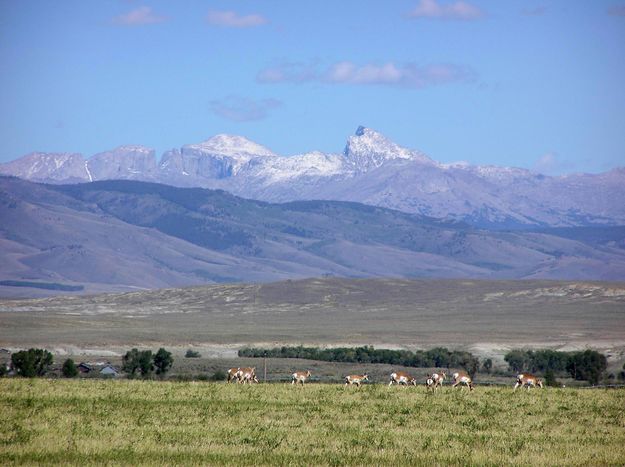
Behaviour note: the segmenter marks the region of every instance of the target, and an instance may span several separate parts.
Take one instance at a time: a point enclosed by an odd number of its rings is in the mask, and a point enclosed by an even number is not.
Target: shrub
[[[70,358],[71,359],[66,359],[62,367],[62,375],[67,378],[73,378],[77,376],[78,374],[78,370],[76,366],[74,361]]]
[[[227,379],[227,375],[225,371],[223,370],[218,370],[216,371],[215,371],[211,378],[212,381],[223,381]]]
[[[545,385],[551,387],[559,387],[561,386],[559,382],[556,379],[554,371],[550,369],[545,372],[544,381],[545,379]]]
[[[22,351],[12,354],[11,359],[13,367],[17,375],[27,377],[43,376],[49,367],[53,362],[53,356],[48,350],[32,348],[26,351]]]
[[[489,358],[483,361],[482,368],[485,373],[490,374],[492,369],[493,364],[492,359]]]
[[[188,349],[185,354],[185,358],[200,358],[201,356],[202,355],[198,352],[191,349]]]

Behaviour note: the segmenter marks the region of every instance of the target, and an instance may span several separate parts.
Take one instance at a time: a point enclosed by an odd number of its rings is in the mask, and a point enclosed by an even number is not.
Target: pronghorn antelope
[[[229,368],[227,372],[227,383],[229,383],[235,380],[238,382],[238,373],[240,370],[240,368]]]
[[[474,386],[471,378],[467,373],[463,371],[461,371],[453,373],[454,384],[451,386],[454,388],[460,384],[464,384],[468,387],[470,391],[473,390]]]
[[[431,391],[434,392],[436,388],[436,383],[434,379],[430,377],[428,377],[425,383],[427,391]]]
[[[533,375],[529,373],[522,373],[517,375],[517,380],[513,390],[516,390],[520,385],[521,387],[525,386],[528,390],[532,387],[538,387],[543,388],[543,384],[542,380]]]
[[[439,386],[442,387],[443,382],[446,378],[446,373],[444,372],[434,372],[430,377],[434,382],[434,389],[437,389]]]
[[[237,375],[238,382],[243,384],[255,382],[258,383],[258,380],[255,373],[255,368],[239,368]]]
[[[291,384],[293,385],[297,383],[301,383],[303,387],[305,382],[311,375],[310,371],[305,371],[307,372],[295,372],[291,375],[292,377],[292,382]]]
[[[368,380],[368,376],[369,375],[366,374],[362,375],[349,375],[345,377],[345,382],[346,380],[345,386],[350,385],[354,385],[354,384],[358,387],[360,387],[361,383],[365,381],[370,381]]]
[[[417,380],[411,376],[407,373],[403,372],[394,372],[390,374],[390,378],[389,387],[394,383],[401,385],[409,385],[411,384],[417,386]]]

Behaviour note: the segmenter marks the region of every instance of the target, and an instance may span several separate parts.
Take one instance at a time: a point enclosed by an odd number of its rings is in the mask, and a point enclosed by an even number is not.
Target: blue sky
[[[32,151],[80,152],[87,156],[124,144],[144,144],[161,152],[222,133],[240,134],[285,155],[315,150],[338,153],[359,124],[374,128],[403,146],[422,150],[436,160],[528,167],[545,173],[598,172],[625,165],[625,1],[490,1],[426,0],[309,2],[234,0],[212,1],[158,1],[102,0],[54,1],[0,0],[0,161],[9,161]]]

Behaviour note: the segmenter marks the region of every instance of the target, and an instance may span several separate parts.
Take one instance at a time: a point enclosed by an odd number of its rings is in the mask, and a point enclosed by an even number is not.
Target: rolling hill
[[[0,177],[0,231],[1,253],[0,280],[7,280],[84,286],[84,292],[155,288],[219,282],[262,282],[329,275],[348,277],[413,277],[515,279],[531,278],[621,280],[625,277],[625,228],[617,227],[531,231],[492,231],[476,229],[465,224],[350,202],[322,201],[301,201],[279,204],[243,199],[222,191],[193,188],[178,188],[159,184],[131,181],[108,181],[70,185],[41,185],[10,177]],[[0,295],[51,294],[51,290],[1,286]]]

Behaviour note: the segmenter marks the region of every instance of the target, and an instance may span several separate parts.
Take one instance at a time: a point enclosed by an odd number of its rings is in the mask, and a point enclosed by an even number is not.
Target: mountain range
[[[479,228],[510,229],[530,229],[540,227],[604,226],[625,225],[625,168],[617,168],[601,174],[572,174],[553,177],[518,168],[439,163],[421,152],[401,147],[373,129],[359,127],[340,153],[315,152],[285,157],[240,136],[218,135],[198,144],[191,144],[165,152],[158,162],[154,150],[141,146],[124,146],[86,158],[76,153],[33,153],[11,162],[0,165],[0,173],[38,182],[67,184],[117,179],[156,182],[179,187],[195,187],[221,189],[241,197],[277,203],[302,200],[326,200],[349,201],[398,210],[408,213],[463,222]]]
[[[11,286],[40,282],[83,287],[85,292],[156,288],[220,282],[259,282],[321,276],[361,277],[424,277],[501,279],[540,278],[625,280],[625,227],[578,227],[499,231],[479,229],[464,223],[351,202],[317,200],[274,203],[244,199],[221,190],[176,187],[139,181],[107,181],[62,185],[40,184],[2,175],[0,179],[0,266],[0,295],[33,295],[33,291]]]

